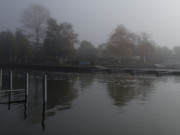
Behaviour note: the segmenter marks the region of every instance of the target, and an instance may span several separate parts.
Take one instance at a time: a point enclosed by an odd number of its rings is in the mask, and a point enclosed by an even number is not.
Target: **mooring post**
[[[9,77],[10,81],[10,90],[12,90],[12,72],[11,70],[9,74],[11,75],[9,75],[10,79]]]
[[[43,106],[42,110],[43,108],[42,113],[42,121],[41,122],[43,132],[45,129],[45,125],[46,113],[46,109],[47,95],[47,75],[44,75],[43,78]]]
[[[29,89],[28,91],[29,81],[28,83],[29,78],[28,80],[29,76],[27,72],[25,75],[25,97],[24,110],[24,116],[25,120],[27,117],[28,103],[28,97]]]
[[[0,71],[0,89],[2,89],[2,68]]]
[[[43,78],[43,103],[44,105],[47,101],[47,75],[44,75]]]
[[[9,74],[9,79],[10,85],[9,83],[10,87],[9,98],[9,105],[11,101],[11,96],[12,84],[12,71],[10,71]]]
[[[29,76],[27,72],[25,75],[25,100],[27,100],[28,94],[29,92],[28,87],[29,85],[28,80]]]

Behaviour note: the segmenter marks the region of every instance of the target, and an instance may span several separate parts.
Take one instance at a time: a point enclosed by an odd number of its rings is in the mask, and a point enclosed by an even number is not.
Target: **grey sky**
[[[13,30],[20,26],[20,22],[21,14],[22,10],[26,8],[30,3],[37,2],[43,5],[48,8],[51,12],[51,16],[58,20],[58,22],[67,22],[72,23],[74,28],[75,32],[79,34],[79,40],[87,40],[91,42],[96,45],[106,42],[109,36],[117,26],[119,24],[123,24],[131,31],[137,33],[146,32],[151,34],[152,38],[158,45],[171,47],[180,45],[180,7],[179,9],[180,1],[178,0],[0,0],[0,31],[8,29]]]

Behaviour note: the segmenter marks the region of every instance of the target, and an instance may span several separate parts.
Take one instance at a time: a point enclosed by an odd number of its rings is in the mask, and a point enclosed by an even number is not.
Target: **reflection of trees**
[[[89,86],[93,83],[95,76],[95,74],[80,74],[78,80],[79,78],[79,83],[81,90],[82,90]]]
[[[77,91],[75,87],[74,88],[74,83],[77,82],[77,78],[78,74],[66,74],[58,73],[60,74],[54,73],[52,74],[48,73],[47,90],[47,103],[44,107],[43,104],[43,88],[42,84],[43,84],[42,78],[43,74],[38,72],[39,73],[35,73],[29,74],[29,91],[28,100],[26,104],[24,102],[23,104],[19,106],[19,112],[21,119],[24,112],[24,118],[26,118],[26,122],[29,124],[37,124],[41,122],[44,114],[47,116],[50,116],[55,115],[56,111],[60,110],[69,109],[71,108],[71,103],[73,99],[77,97]],[[25,75],[21,73],[22,74],[17,74],[13,72],[13,89],[21,89],[25,88]],[[19,92],[13,92],[11,97],[12,101],[23,100],[25,99],[25,95],[23,91]],[[3,74],[3,81],[2,83],[3,89],[8,89],[9,91],[9,74],[8,72]],[[1,96],[0,102],[8,102],[9,93],[8,92],[6,93],[0,93],[0,98]]]
[[[107,88],[111,97],[113,98],[116,106],[121,106],[125,105],[131,100],[135,98],[140,98],[142,100],[146,100],[148,93],[150,93],[152,89],[151,89],[153,81],[153,78],[149,77],[142,77],[122,76],[111,76],[114,78],[109,78],[105,81],[110,81],[112,82],[107,82]]]
[[[51,78],[52,76],[50,78],[47,82],[47,99],[46,110],[44,113],[43,111],[42,92],[42,78],[36,78],[30,77],[29,84],[30,89],[29,90],[29,97],[27,115],[27,122],[30,124],[36,124],[41,122],[43,117],[42,113],[43,114],[46,114],[47,117],[49,117],[53,115],[55,115],[56,111],[60,110],[69,109],[71,108],[71,103],[73,99],[77,97],[77,92],[75,88],[74,87],[74,82],[77,78],[77,77],[73,75],[70,78],[68,74],[61,74],[61,77],[56,78]]]
[[[48,90],[47,99],[46,110],[44,114],[48,117],[55,115],[56,112],[60,110],[69,109],[72,107],[72,102],[77,96],[77,89],[81,88],[85,89],[92,86],[92,83],[97,82],[107,85],[107,90],[114,101],[115,106],[122,106],[126,104],[130,101],[136,98],[140,98],[142,100],[146,100],[149,95],[148,95],[151,91],[153,86],[152,85],[154,81],[155,77],[147,76],[135,76],[115,74],[56,74],[52,75],[53,74],[49,75],[47,83],[47,92]],[[30,124],[40,124],[41,122],[45,125],[43,117],[42,90],[42,78],[35,78],[30,75],[29,82],[29,97],[27,109],[27,119],[24,121]],[[18,78],[14,79],[14,87],[18,88],[23,85],[19,83],[22,82],[24,77],[23,77],[18,79]],[[23,119],[22,115],[24,111],[24,105],[20,106],[20,114],[22,119]]]
[[[58,106],[57,110],[62,110],[71,108],[71,101],[77,96],[77,92],[74,88],[74,83],[69,81],[70,80],[48,80],[48,84],[47,87],[48,91],[47,95],[48,95],[47,105],[47,109],[52,109],[57,106]]]

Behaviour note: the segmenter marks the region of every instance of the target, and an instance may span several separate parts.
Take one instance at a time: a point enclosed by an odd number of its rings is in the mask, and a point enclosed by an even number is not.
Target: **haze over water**
[[[39,3],[43,5],[48,8],[51,12],[52,17],[58,20],[58,22],[68,22],[73,24],[75,31],[79,34],[80,40],[87,40],[91,42],[97,46],[98,45],[106,42],[113,29],[115,29],[117,25],[122,24],[124,25],[133,32],[137,33],[146,32],[151,34],[157,45],[171,47],[180,45],[180,41],[179,37],[180,33],[179,28],[180,19],[179,15],[180,11],[179,6],[180,2],[177,0],[132,0],[90,0],[74,0],[76,1],[68,0],[51,0],[53,1],[45,0],[7,0],[0,0],[0,31],[8,29],[13,30],[21,26],[20,22],[21,16],[23,9],[27,8],[29,4],[35,3]]]

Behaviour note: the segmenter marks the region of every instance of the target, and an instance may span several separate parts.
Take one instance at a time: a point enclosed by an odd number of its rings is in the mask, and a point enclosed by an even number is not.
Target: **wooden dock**
[[[129,73],[131,75],[146,74],[152,74],[157,76],[157,77],[161,76],[170,75],[180,75],[180,69],[176,69],[160,68],[137,68],[133,67],[132,69],[132,67],[118,68],[111,68],[98,66],[96,67],[93,69],[92,68],[92,72],[100,72],[115,73]]]
[[[13,84],[12,86],[13,82],[12,84],[13,80],[13,75],[11,70],[9,73],[9,89],[3,90],[2,87],[2,79],[3,81],[2,75],[3,73],[1,68],[0,73],[0,93],[9,93],[9,100],[10,101],[6,102],[8,104],[12,103],[19,102],[19,101],[15,100],[17,101],[12,101],[11,98],[13,92],[24,92],[24,100],[20,100],[21,103],[23,101],[27,102],[28,98],[29,90],[29,76],[27,72],[25,75],[25,88],[19,89],[13,89]],[[43,87],[43,104],[46,104],[47,100],[47,75],[45,75],[42,77]],[[5,104],[5,103],[4,101],[3,104]],[[1,101],[0,103],[1,105]]]

